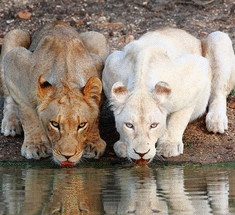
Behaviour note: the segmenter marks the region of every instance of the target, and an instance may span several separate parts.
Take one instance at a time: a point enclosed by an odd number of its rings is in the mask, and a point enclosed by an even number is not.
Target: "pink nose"
[[[147,152],[143,153],[140,153],[138,152],[134,149],[133,149],[136,154],[138,154],[142,159],[144,156],[145,155],[150,151],[150,148]]]

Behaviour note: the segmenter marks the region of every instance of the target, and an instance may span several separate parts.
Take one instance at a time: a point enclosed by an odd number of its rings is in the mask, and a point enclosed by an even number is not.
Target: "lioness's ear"
[[[153,93],[153,96],[155,100],[156,100],[162,105],[166,104],[168,98],[171,93],[171,90],[169,86],[166,82],[158,82],[155,86],[155,87],[152,93]]]
[[[95,77],[91,77],[87,82],[84,88],[83,92],[86,97],[91,98],[95,100],[96,104],[100,104],[99,103],[101,99],[102,85],[102,84],[99,78]]]
[[[117,108],[123,104],[124,104],[124,103],[128,97],[129,93],[129,92],[125,86],[124,86],[122,82],[116,82],[112,87],[111,94],[111,98],[113,107],[116,108]]]
[[[38,88],[37,95],[39,99],[42,99],[51,94],[54,90],[54,88],[49,82],[44,79],[42,75],[41,74],[38,80]]]

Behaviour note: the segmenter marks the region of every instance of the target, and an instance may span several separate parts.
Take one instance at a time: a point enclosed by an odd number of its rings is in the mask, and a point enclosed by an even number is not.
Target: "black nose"
[[[67,160],[71,157],[73,156],[64,156]]]
[[[63,155],[68,161],[69,159],[70,158],[74,155]]]
[[[138,152],[134,149],[133,149],[136,154],[138,154],[142,159],[144,156],[145,155],[150,151],[150,149],[145,153],[140,153]]]

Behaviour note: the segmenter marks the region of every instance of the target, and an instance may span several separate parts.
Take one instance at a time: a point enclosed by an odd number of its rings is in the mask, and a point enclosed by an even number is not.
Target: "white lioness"
[[[86,155],[84,156],[98,158],[103,154],[106,144],[100,137],[98,127],[99,106],[101,97],[102,85],[100,78],[107,52],[106,40],[104,36],[96,32],[88,32],[79,34],[71,27],[59,21],[55,21],[34,34],[31,43],[29,33],[21,30],[14,30],[8,33],[4,39],[1,56],[2,72],[1,76],[5,98],[4,111],[4,116],[1,131],[6,136],[10,135],[14,136],[21,133],[21,123],[24,131],[24,142],[20,153],[28,159],[39,159],[42,157],[46,157],[50,154],[52,149],[54,160],[58,163],[65,162],[75,164],[79,161],[85,149]]]
[[[111,101],[116,123],[117,130],[120,134],[120,140],[114,144],[114,149],[117,155],[121,157],[127,157],[137,163],[146,163],[152,160],[156,152],[166,157],[175,156],[183,153],[183,147],[182,136],[187,125],[191,121],[201,116],[206,110],[209,102],[209,109],[206,119],[206,123],[208,131],[223,133],[227,129],[228,123],[226,112],[226,97],[234,86],[235,82],[235,59],[231,41],[227,34],[220,32],[215,32],[209,35],[205,40],[201,41],[182,30],[176,29],[166,28],[145,34],[139,40],[131,42],[125,47],[123,51],[117,51],[110,55],[106,61],[102,78],[104,91],[106,95]],[[157,142],[157,148],[154,147]]]

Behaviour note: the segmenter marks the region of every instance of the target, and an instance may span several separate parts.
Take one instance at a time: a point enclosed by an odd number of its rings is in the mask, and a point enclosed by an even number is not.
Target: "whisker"
[[[79,161],[79,163],[83,163],[84,161],[87,162],[87,160],[85,158],[81,157]]]
[[[165,161],[165,158],[161,155],[157,153],[156,154],[154,157],[154,161],[155,160]]]

